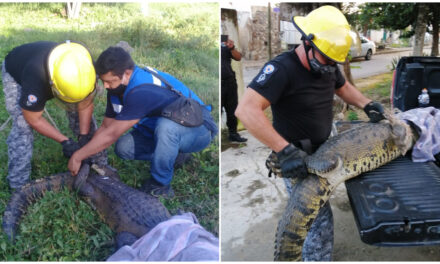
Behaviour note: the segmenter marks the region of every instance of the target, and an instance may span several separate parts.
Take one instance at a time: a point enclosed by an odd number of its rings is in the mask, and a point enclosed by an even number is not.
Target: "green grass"
[[[359,118],[356,112],[354,111],[350,111],[352,110],[348,111],[347,119],[350,121],[358,120]]]
[[[52,3],[41,4],[35,3],[0,3],[0,61],[15,46],[33,41],[44,40],[61,42],[69,39],[86,43],[95,60],[103,50],[123,40],[128,42],[134,49],[132,56],[138,65],[148,65],[176,76],[200,96],[204,102],[213,105],[212,115],[218,122],[218,13],[219,7],[217,3],[196,3],[192,4],[178,3],[167,4],[163,3],[150,4],[148,15],[144,16],[141,11],[139,3],[83,4],[79,19],[68,20],[64,13],[64,4]],[[16,244],[9,244],[4,233],[0,234],[0,260],[65,261],[94,261],[105,260],[113,251],[113,233],[99,218],[96,213],[75,194],[67,191],[59,193],[47,193],[44,198],[30,207],[21,224]],[[191,211],[196,215],[202,225],[209,231],[218,236],[218,199],[219,187],[218,174],[218,138],[214,143],[199,153],[195,153],[192,161],[176,171],[172,184],[176,194],[174,199],[163,201],[173,215],[179,211]],[[67,171],[67,159],[62,156],[61,145],[34,132],[35,137],[32,164],[31,180]],[[114,155],[113,146],[108,149],[110,166],[116,167],[124,183],[137,188],[149,177],[149,164],[139,161],[123,161]],[[5,130],[0,131],[0,214],[1,216],[11,195],[6,182],[7,168],[7,147],[5,142],[11,127],[9,123]],[[65,114],[52,102],[48,102],[47,108],[60,130],[68,136],[72,136]],[[105,98],[103,94],[95,99],[95,115],[99,125],[102,121],[105,108]],[[9,116],[4,107],[0,107],[0,123],[4,122]],[[0,102],[4,102],[4,95],[0,91]]]
[[[389,99],[390,95],[390,89],[392,82],[393,73],[390,73],[392,72],[381,75],[381,80],[374,83],[374,84],[370,86],[363,89],[362,88],[362,93],[371,98],[375,100],[388,99]]]

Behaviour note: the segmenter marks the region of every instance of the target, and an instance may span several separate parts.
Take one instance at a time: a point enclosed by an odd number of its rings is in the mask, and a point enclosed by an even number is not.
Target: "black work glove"
[[[92,136],[93,135],[88,134],[84,135],[80,134],[78,137],[78,143],[81,148],[85,145],[91,140]]]
[[[378,102],[371,101],[371,102],[366,105],[363,110],[369,118],[370,120],[370,122],[375,123],[379,122],[381,120],[385,119],[384,115],[384,110],[382,105]]]
[[[73,154],[76,151],[81,148],[80,147],[79,144],[72,139],[70,137],[69,139],[62,142],[61,143],[63,149],[63,153],[66,158],[70,158]]]
[[[297,148],[293,144],[289,144],[282,150],[276,154],[278,158],[280,165],[283,177],[286,178],[295,178],[297,177],[301,178],[305,178],[308,174],[307,168],[304,162],[304,158],[308,155],[305,152]]]

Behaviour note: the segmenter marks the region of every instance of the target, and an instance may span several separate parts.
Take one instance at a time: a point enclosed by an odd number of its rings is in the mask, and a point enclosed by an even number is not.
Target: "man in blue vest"
[[[116,142],[115,149],[116,154],[123,159],[138,160],[151,160],[151,178],[142,186],[143,190],[156,196],[173,197],[173,191],[170,185],[173,175],[175,161],[179,153],[186,153],[197,152],[207,147],[218,132],[217,127],[210,114],[211,107],[204,105],[201,99],[181,82],[169,74],[150,68],[145,70],[135,65],[129,54],[120,47],[110,47],[99,56],[95,66],[98,75],[107,90],[107,106],[104,121],[89,143],[74,153],[69,161],[68,167],[72,174],[76,175],[83,160]],[[161,79],[170,84],[176,90],[185,96],[194,99],[203,106],[203,124],[196,127],[187,127],[161,116],[162,109],[179,98],[179,94],[167,88],[165,83]],[[122,136],[128,130],[133,127],[132,131]]]

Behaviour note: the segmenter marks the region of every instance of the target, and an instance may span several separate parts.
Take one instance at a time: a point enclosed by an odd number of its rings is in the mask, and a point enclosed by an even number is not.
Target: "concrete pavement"
[[[287,201],[287,194],[282,178],[268,178],[265,161],[271,150],[262,144],[248,133],[244,131],[239,133],[248,139],[247,143],[238,145],[236,149],[232,147],[221,153],[221,245],[223,261],[273,261],[274,240],[276,228]]]
[[[248,139],[247,144],[241,144],[221,152],[221,261],[273,261],[274,241],[277,225],[283,213],[288,197],[282,178],[268,178],[265,162],[270,150],[252,136],[246,130],[239,133]],[[330,202],[334,217],[334,230],[335,238],[333,256],[333,261],[440,261],[440,246],[400,247],[378,247],[365,244],[361,241],[346,192],[345,185],[341,183],[331,195]]]

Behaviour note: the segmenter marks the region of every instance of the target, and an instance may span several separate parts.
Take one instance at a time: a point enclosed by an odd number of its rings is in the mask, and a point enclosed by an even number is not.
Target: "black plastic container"
[[[427,106],[432,106],[440,108],[440,57],[402,57],[397,64],[393,79],[391,90],[391,101],[393,106],[403,111],[418,107],[418,97],[421,93],[423,88],[427,88],[430,99],[430,104]]]
[[[362,241],[366,243],[381,246],[403,246],[440,244],[440,169],[434,162],[415,163],[408,157],[401,157],[375,170],[346,182],[347,190],[350,201]]]

